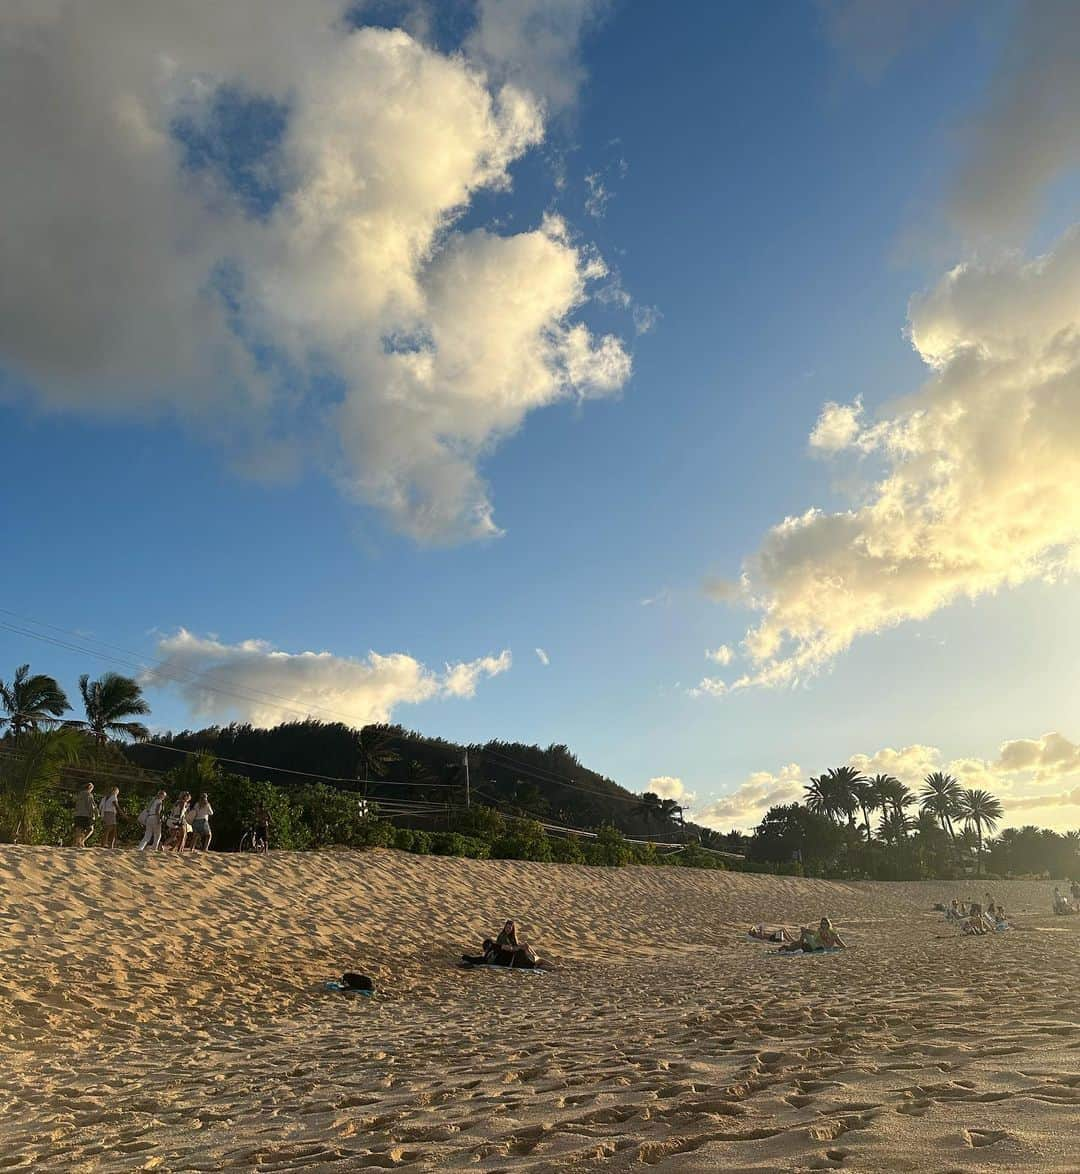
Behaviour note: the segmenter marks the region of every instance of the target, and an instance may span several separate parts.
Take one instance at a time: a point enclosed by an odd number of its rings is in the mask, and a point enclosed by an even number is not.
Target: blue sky
[[[1054,341],[1075,328],[1076,137],[1017,99],[1027,69],[1067,111],[1076,87],[1045,54],[1077,37],[1075,16],[1008,3],[954,8],[877,28],[861,3],[691,6],[663,21],[652,6],[565,0],[546,9],[518,1],[443,9],[383,4],[335,25],[336,5],[268,9],[266,45],[217,14],[213,36],[149,9],[119,65],[108,4],[92,31],[70,15],[31,31],[0,17],[0,50],[14,66],[45,54],[50,71],[9,69],[7,152],[42,152],[1,212],[27,230],[1,259],[12,313],[0,338],[0,456],[7,475],[5,624],[26,616],[129,651],[174,679],[148,685],[155,725],[174,728],[237,717],[266,722],[301,714],[397,722],[445,738],[567,742],[588,765],[635,789],[694,796],[695,811],[718,826],[752,825],[768,804],[797,796],[805,776],[852,758],[911,780],[940,765],[1003,794],[1010,823],[1080,824],[1077,624],[1080,506],[1062,488],[1076,468],[1049,443],[1078,420],[1077,362]],[[54,672],[72,692],[79,673],[127,666],[0,628],[0,664]],[[90,130],[63,130],[36,113],[43,89],[65,77]],[[1010,167],[1029,135],[1033,118],[1047,150]],[[1046,431],[1005,428],[1020,401]],[[733,585],[720,602],[705,589],[714,577]],[[729,665],[704,657],[725,644]]]

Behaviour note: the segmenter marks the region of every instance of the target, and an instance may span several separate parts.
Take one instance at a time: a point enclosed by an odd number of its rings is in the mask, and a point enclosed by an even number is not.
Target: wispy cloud
[[[550,658],[548,654],[544,649],[538,647],[534,649],[536,655],[542,665],[547,666],[550,664]]]

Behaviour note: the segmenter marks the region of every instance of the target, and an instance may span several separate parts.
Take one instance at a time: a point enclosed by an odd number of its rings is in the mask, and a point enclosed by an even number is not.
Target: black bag
[[[353,972],[345,972],[342,977],[342,985],[347,989],[361,991],[374,991],[374,981],[368,976]]]

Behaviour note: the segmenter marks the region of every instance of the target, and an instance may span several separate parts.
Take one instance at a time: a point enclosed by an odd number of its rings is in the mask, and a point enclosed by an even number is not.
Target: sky
[[[461,742],[562,743],[621,785],[686,801],[696,819],[722,830],[753,827],[771,804],[799,799],[810,776],[847,762],[915,784],[936,768],[1000,796],[1007,824],[1080,828],[1080,77],[1080,7],[1064,0],[641,5],[622,0],[144,3],[17,0],[0,8],[0,455],[4,471],[0,678],[27,661],[76,695],[79,674],[122,671],[142,678],[158,730],[232,721],[388,721]]]

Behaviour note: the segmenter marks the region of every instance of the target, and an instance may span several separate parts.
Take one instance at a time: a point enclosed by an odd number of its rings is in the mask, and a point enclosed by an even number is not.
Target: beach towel
[[[791,957],[800,957],[808,955],[812,955],[833,954],[842,952],[841,947],[824,947],[811,950],[797,950],[793,951],[783,950],[774,951],[777,955]]]
[[[463,961],[458,966],[467,969],[485,969],[493,971],[501,971],[525,974],[542,974],[546,973],[545,968],[537,967],[514,967],[494,964],[478,963],[470,963]]]
[[[324,989],[331,992],[370,997],[375,994],[374,990],[360,989],[348,986],[337,980],[329,980],[324,983]]]

